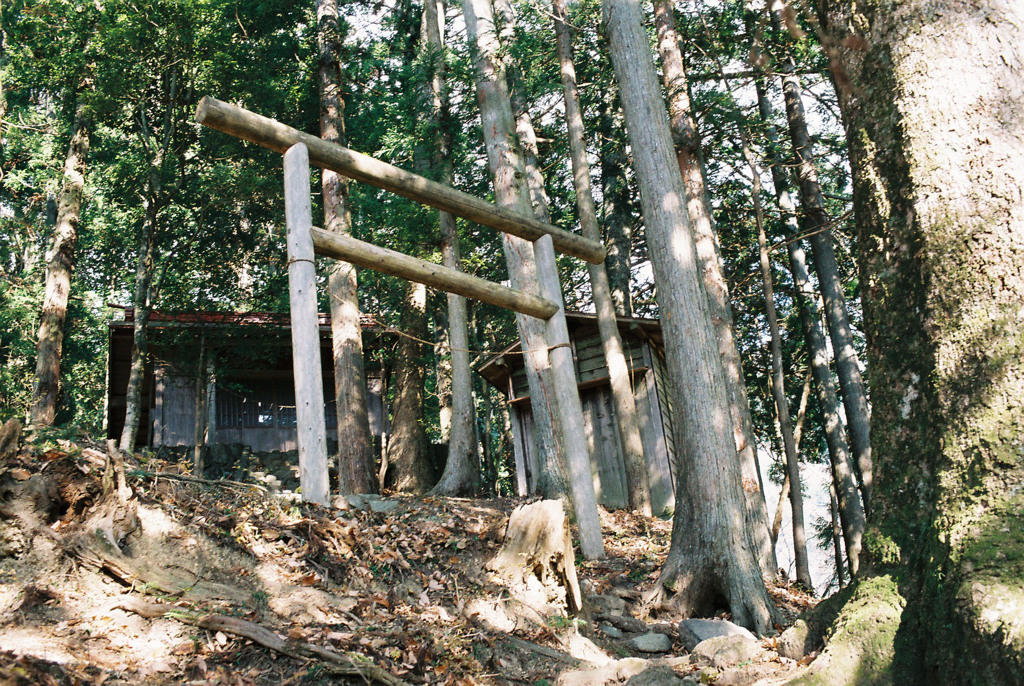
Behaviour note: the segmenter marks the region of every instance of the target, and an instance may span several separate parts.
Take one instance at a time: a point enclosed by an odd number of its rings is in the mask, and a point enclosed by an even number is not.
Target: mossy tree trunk
[[[864,4],[837,0],[829,4],[830,51],[849,143],[860,237],[863,297],[873,400],[871,433],[877,474],[866,549],[876,570],[895,572],[907,602],[895,640],[895,678],[904,683],[1024,684],[1024,489],[1024,175],[1024,6],[1012,0],[996,0],[965,4],[948,0]]]

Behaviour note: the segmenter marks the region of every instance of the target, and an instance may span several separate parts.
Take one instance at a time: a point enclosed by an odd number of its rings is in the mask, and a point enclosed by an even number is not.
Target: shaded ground
[[[577,565],[586,604],[583,620],[568,618],[552,593],[538,595],[510,586],[484,568],[500,546],[513,501],[392,497],[336,501],[343,509],[305,506],[254,486],[229,482],[191,483],[180,464],[152,458],[143,463],[129,457],[126,467],[138,520],[111,524],[101,482],[106,457],[98,445],[61,443],[52,450],[25,448],[0,466],[0,684],[303,684],[336,683],[524,684],[621,683],[642,672],[651,683],[781,683],[801,668],[778,655],[773,638],[763,640],[758,654],[721,673],[689,658],[676,631],[678,617],[645,614],[639,607],[640,594],[653,582],[668,545],[670,522],[619,512],[601,512],[608,559]],[[778,587],[772,591],[789,619],[812,601],[792,588]],[[636,636],[664,633],[668,641],[653,653],[637,648]],[[97,524],[116,539],[111,547],[96,530]],[[340,664],[363,674],[339,676]],[[268,636],[280,641],[278,649],[267,648]]]

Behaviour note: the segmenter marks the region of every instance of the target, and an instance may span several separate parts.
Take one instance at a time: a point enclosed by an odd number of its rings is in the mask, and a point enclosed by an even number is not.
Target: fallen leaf
[[[189,655],[195,653],[195,645],[191,642],[184,642],[177,645],[172,649],[172,653],[176,655]]]

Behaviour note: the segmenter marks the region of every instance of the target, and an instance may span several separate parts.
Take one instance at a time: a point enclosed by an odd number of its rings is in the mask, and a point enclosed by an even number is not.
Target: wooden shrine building
[[[642,442],[647,462],[653,511],[659,514],[673,510],[675,462],[672,434],[671,395],[664,363],[664,350],[659,320],[654,319],[619,318],[619,327],[634,392]],[[628,506],[628,495],[620,437],[614,415],[610,384],[595,315],[566,312],[579,393],[584,413],[584,426],[598,502],[608,508],[624,508]],[[517,488],[520,495],[533,494],[537,455],[530,398],[523,360],[518,342],[478,366],[477,371],[508,399],[516,465]]]
[[[195,313],[151,313],[149,335],[152,362],[146,367],[141,402],[141,417],[135,445],[155,448],[195,445],[197,411],[205,414],[204,435],[206,445],[243,445],[255,452],[295,451],[297,441],[295,398],[288,314],[199,312]],[[127,388],[133,340],[134,312],[128,308],[123,319],[109,323],[106,424],[107,438],[119,437],[124,425]],[[321,314],[319,323],[326,426],[329,440],[337,440],[330,322],[328,316]],[[367,398],[371,432],[378,439],[389,430],[382,402],[382,382],[379,371],[367,367]],[[377,345],[381,331],[370,316],[363,316],[364,344],[368,350]],[[207,393],[196,396],[201,383]]]

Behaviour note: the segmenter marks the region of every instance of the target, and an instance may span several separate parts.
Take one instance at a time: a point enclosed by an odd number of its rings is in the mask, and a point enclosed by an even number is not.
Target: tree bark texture
[[[861,252],[861,272],[873,402],[871,434],[877,468],[868,550],[876,571],[896,573],[907,602],[896,641],[896,679],[919,683],[1024,684],[1024,589],[1020,560],[1024,559],[1020,512],[1024,511],[1024,451],[1024,196],[1024,6],[1012,0],[993,0],[969,4],[913,0],[895,5],[830,2],[830,28],[837,42],[832,50],[851,155]]]
[[[608,253],[604,264],[607,271],[611,295],[618,316],[630,317],[633,313],[630,285],[633,223],[633,213],[629,183],[626,173],[628,161],[622,127],[619,121],[621,117],[617,100],[612,93],[606,93],[602,102],[599,117],[600,165],[604,235]]]
[[[347,262],[335,261],[328,266],[328,290],[331,321],[337,420],[339,493],[373,493],[377,490],[374,468],[373,444],[369,426],[356,268]],[[319,57],[320,103],[320,129],[323,140],[344,145],[345,137],[340,60],[341,39],[337,0],[316,0]],[[321,178],[324,212],[324,229],[332,233],[347,234],[351,233],[351,220],[348,205],[348,180],[332,170],[323,169]]]
[[[58,400],[65,320],[75,259],[74,252],[83,199],[87,158],[90,142],[89,125],[80,112],[76,119],[64,166],[62,191],[51,245],[47,255],[44,298],[42,303],[37,341],[37,355],[36,376],[31,413],[31,424],[48,426],[53,424]]]
[[[755,438],[740,355],[734,338],[732,310],[710,206],[706,192],[700,138],[692,115],[687,78],[675,25],[675,18],[671,0],[654,0],[654,14],[658,38],[657,42],[662,64],[662,80],[668,96],[669,118],[677,160],[686,192],[686,205],[696,242],[696,249],[704,285],[707,294],[719,352],[726,377],[737,457],[742,476],[748,529],[764,575],[772,577],[778,566],[770,539],[767,508],[760,481]]]
[[[203,477],[205,467],[203,457],[204,449],[207,443],[206,428],[206,421],[208,417],[207,375],[207,356],[205,332],[200,331],[199,354],[195,377],[195,393],[193,435],[193,475],[199,478]]]
[[[823,415],[826,444],[829,455],[832,479],[836,489],[843,533],[851,575],[855,576],[859,571],[862,542],[865,526],[865,515],[857,485],[853,459],[846,436],[838,398],[832,378],[826,341],[815,306],[817,295],[811,284],[802,241],[798,239],[799,231],[796,209],[790,187],[784,159],[780,147],[772,109],[760,79],[756,79],[755,84],[762,121],[767,140],[768,153],[776,199],[786,232],[790,271],[794,286],[794,298],[799,311],[819,403]]]
[[[792,57],[787,54],[781,67],[783,89],[790,135],[796,159],[801,201],[812,231],[809,237],[815,268],[825,305],[826,320],[836,359],[836,369],[850,434],[850,442],[857,468],[865,512],[870,510],[872,475],[870,433],[870,409],[846,307],[846,300],[833,248],[829,222],[819,181],[802,101],[800,81]],[[774,7],[770,17],[776,34],[782,31],[783,20],[780,9]]]
[[[685,190],[674,155],[669,124],[643,25],[641,9],[637,0],[604,0],[603,17],[626,120],[640,191],[647,241],[655,277],[670,381],[679,421],[674,424],[678,471],[672,542],[658,585],[676,592],[675,601],[686,615],[708,614],[724,598],[736,622],[762,632],[771,627],[773,611],[755,555],[747,543],[741,479],[735,468],[735,449],[724,373],[716,344],[693,237],[685,205]]]
[[[452,408],[452,385],[451,344],[447,329],[447,323],[442,315],[434,311],[432,322],[435,343],[434,350],[434,364],[436,381],[435,391],[438,401],[438,432],[441,443],[447,443],[450,436]]]
[[[537,438],[544,473],[539,481],[546,494],[571,494],[579,528],[582,553],[589,559],[603,557],[603,546],[588,453],[582,435],[583,421],[563,309],[547,322],[521,315],[517,316],[522,346],[524,352]],[[521,149],[516,139],[508,89],[498,57],[500,50],[494,30],[494,20],[489,0],[463,0],[467,34],[473,51],[484,136],[498,204],[528,214],[532,211]],[[538,263],[543,258],[549,269],[554,269],[554,254],[550,241],[538,240],[535,245],[504,233],[503,245],[510,278],[516,288],[535,293],[541,282],[555,283],[558,293],[544,292],[544,296],[562,303],[556,273],[543,274]],[[566,472],[571,480],[571,491],[564,487]],[[551,254],[538,255],[534,253],[549,250]]]
[[[400,327],[403,333],[398,339],[395,368],[391,437],[388,449],[389,474],[387,480],[396,490],[420,494],[426,492],[434,483],[432,465],[428,461],[427,447],[428,443],[423,420],[425,353],[423,342],[428,334],[426,306],[426,287],[410,281],[406,287]]]
[[[624,355],[608,278],[604,265],[588,264],[591,287],[606,364],[608,368],[612,396],[626,474],[630,508],[647,516],[652,514],[647,469],[639,427],[639,422],[627,363]],[[595,240],[602,240],[591,188],[591,174],[584,138],[584,129],[577,88],[565,0],[554,0],[553,9],[557,48],[562,82],[574,184],[582,234]]]

